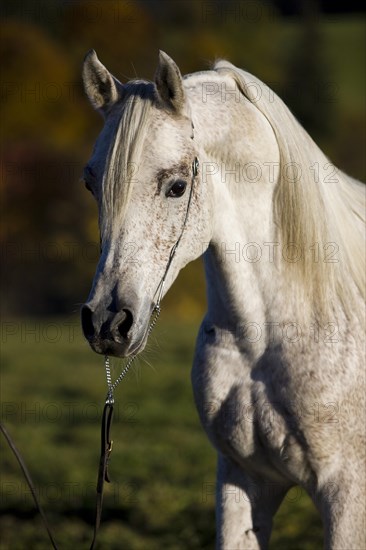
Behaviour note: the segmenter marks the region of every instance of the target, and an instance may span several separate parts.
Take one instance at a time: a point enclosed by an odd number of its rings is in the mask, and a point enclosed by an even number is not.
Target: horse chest
[[[280,407],[278,403],[269,401],[267,387],[281,383],[270,375],[266,381],[253,379],[253,372],[251,366],[236,349],[228,347],[207,344],[197,353],[192,372],[192,381],[196,403],[203,427],[215,448],[222,453],[233,458],[248,470],[260,475],[267,475],[275,479],[284,474],[298,480],[298,473],[306,475],[306,459],[302,445],[296,435],[298,427],[284,411],[286,407]]]

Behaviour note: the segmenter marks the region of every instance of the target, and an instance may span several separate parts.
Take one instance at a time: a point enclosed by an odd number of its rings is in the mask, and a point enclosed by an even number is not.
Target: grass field
[[[116,393],[116,410],[112,434],[114,441],[110,472],[113,483],[107,487],[98,548],[121,549],[127,550],[198,549],[214,548],[214,510],[215,454],[200,426],[194,406],[190,384],[190,369],[197,325],[179,324],[163,316],[153,335],[147,351]],[[91,352],[81,337],[77,319],[42,321],[14,321],[2,324],[2,418],[24,456],[61,548],[88,548],[91,539],[94,508],[94,495],[99,449],[99,425],[105,393],[103,360]],[[14,458],[1,440],[1,549],[46,549],[50,546]],[[313,506],[306,495],[294,489],[287,497],[276,518],[271,550],[314,550],[322,547],[321,523]]]

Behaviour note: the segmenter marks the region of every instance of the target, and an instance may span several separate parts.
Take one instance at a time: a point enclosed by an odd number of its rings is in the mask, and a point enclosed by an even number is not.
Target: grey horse
[[[86,92],[93,106],[103,115],[105,123],[84,173],[85,183],[98,201],[102,251],[90,295],[82,310],[82,329],[94,352],[121,357],[137,355],[146,345],[150,316],[156,303],[158,288],[164,296],[183,266],[203,254],[206,272],[208,309],[198,334],[192,376],[194,396],[203,426],[218,455],[217,480],[217,549],[267,549],[274,515],[287,491],[296,484],[306,489],[323,518],[326,549],[365,549],[365,365],[364,361],[365,233],[365,187],[336,168],[324,155],[277,95],[258,79],[225,61],[218,61],[212,69],[183,77],[174,61],[161,51],[154,83],[145,81],[118,82],[91,51],[84,60],[83,77]],[[199,162],[198,174],[191,170],[196,158]]]

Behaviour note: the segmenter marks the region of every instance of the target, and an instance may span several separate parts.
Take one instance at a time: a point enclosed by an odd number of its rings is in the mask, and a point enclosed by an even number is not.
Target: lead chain
[[[112,381],[109,356],[105,355],[105,365],[106,375],[108,390],[105,403],[110,405],[114,405],[114,391],[126,375],[137,356],[137,354],[131,356],[127,363],[114,383]],[[159,303],[154,307],[152,320],[149,326],[147,334],[149,336],[156,324],[161,311]]]

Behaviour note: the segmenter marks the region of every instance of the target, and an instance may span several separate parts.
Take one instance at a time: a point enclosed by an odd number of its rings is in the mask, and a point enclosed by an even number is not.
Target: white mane
[[[346,313],[364,310],[359,296],[365,297],[365,186],[335,168],[330,178],[329,161],[279,97],[255,77],[225,61],[218,61],[213,68],[218,72],[229,74],[235,81],[241,91],[259,110],[267,119],[274,130],[280,151],[280,178],[274,194],[274,217],[283,245],[296,243],[302,251],[317,243],[320,251],[326,251],[329,243],[335,243],[335,247],[339,247],[338,262],[334,263],[323,261],[324,255],[316,263],[311,254],[303,254],[298,262],[288,263],[285,270],[292,281],[301,281],[303,291],[313,297],[312,304],[322,317],[330,313],[330,307],[336,295],[341,301]],[[294,164],[301,169],[301,178],[297,181],[289,178],[287,170]],[[314,175],[314,162],[319,169],[319,179]],[[350,285],[349,273],[351,274],[354,285]]]

